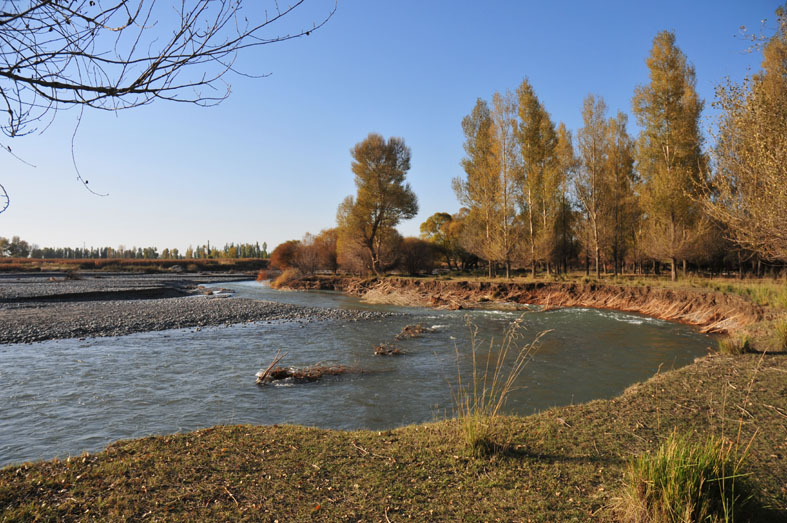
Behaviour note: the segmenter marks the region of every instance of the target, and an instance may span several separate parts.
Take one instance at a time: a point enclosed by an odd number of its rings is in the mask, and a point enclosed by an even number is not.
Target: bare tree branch
[[[40,121],[61,109],[76,105],[114,111],[144,105],[158,99],[215,106],[229,95],[229,87],[223,79],[228,72],[238,73],[235,63],[240,50],[300,38],[323,26],[335,12],[336,4],[309,25],[294,30],[285,25],[308,0],[295,0],[283,7],[274,2],[271,13],[257,5],[237,0],[114,0],[108,3],[97,0],[4,0],[0,12],[0,108],[9,116],[0,126],[5,136],[14,137],[33,132]]]
[[[145,105],[159,99],[207,106],[216,105],[229,96],[231,87],[223,78],[229,73],[252,77],[265,77],[239,71],[235,64],[240,50],[301,38],[323,26],[335,13],[337,0],[327,4],[324,13],[309,21],[296,21],[308,0],[292,0],[286,6],[272,0],[270,15],[262,0],[110,0],[0,0],[0,111],[7,113],[7,120],[0,122],[0,129],[8,138],[19,137],[49,126],[59,110],[75,106],[114,111]],[[101,195],[90,188],[78,169],[74,157],[72,136],[72,157],[79,181],[92,193]],[[8,207],[9,198],[0,184],[0,213]]]

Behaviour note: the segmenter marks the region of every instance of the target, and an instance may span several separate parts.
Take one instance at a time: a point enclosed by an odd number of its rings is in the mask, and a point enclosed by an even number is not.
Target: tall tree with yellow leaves
[[[606,161],[605,174],[607,179],[608,193],[607,218],[608,242],[615,276],[621,271],[625,255],[635,237],[634,232],[639,221],[638,202],[634,189],[635,180],[634,165],[634,143],[627,131],[627,117],[625,113],[619,111],[616,116],[609,119],[607,124],[606,153]]]
[[[492,99],[492,117],[494,130],[492,144],[500,191],[499,214],[499,221],[496,228],[497,244],[500,258],[504,265],[506,273],[506,278],[510,278],[512,259],[519,245],[521,236],[517,219],[517,212],[516,207],[521,189],[520,181],[521,163],[519,159],[515,134],[516,130],[517,104],[516,99],[510,91],[503,94],[495,93]]]
[[[703,139],[699,129],[699,120],[703,105],[695,90],[695,71],[683,52],[676,46],[674,33],[665,31],[656,35],[650,54],[646,62],[650,72],[650,83],[636,88],[632,104],[638,122],[642,130],[636,147],[636,163],[643,182],[640,187],[642,208],[646,217],[645,226],[649,254],[655,258],[671,260],[671,280],[677,280],[676,264],[678,259],[688,257],[702,222],[702,213],[696,198],[702,188],[706,161],[702,151]]]
[[[716,171],[712,183],[712,190],[704,201],[706,212],[725,225],[730,237],[744,248],[749,249],[766,259],[787,261],[787,3],[777,9],[778,30],[763,47],[762,71],[751,78],[743,85],[728,84],[717,88],[717,105],[722,111],[719,123],[717,140],[712,150]]]
[[[347,249],[351,244],[361,248],[366,269],[376,273],[386,270],[395,260],[387,260],[389,252],[396,250],[390,246],[400,238],[394,227],[402,220],[414,217],[418,211],[417,197],[405,181],[406,174],[410,167],[411,152],[402,138],[392,137],[386,140],[380,134],[370,133],[367,138],[350,149],[353,159],[352,165],[357,191],[356,198],[349,197],[341,204],[337,216],[340,232],[340,244]]]
[[[584,217],[584,246],[586,253],[593,253],[596,277],[600,277],[602,243],[605,232],[604,226],[608,210],[609,196],[606,170],[608,149],[607,144],[608,124],[606,120],[606,105],[603,98],[589,95],[585,99],[582,113],[584,126],[578,131],[578,149],[581,162],[575,181],[575,189]]]
[[[520,206],[524,219],[529,250],[527,257],[530,263],[532,276],[536,274],[536,263],[543,259],[548,259],[554,245],[553,227],[559,203],[557,192],[559,188],[558,170],[555,166],[555,151],[557,140],[555,129],[549,115],[540,101],[527,77],[517,90],[519,120],[517,130],[517,136],[522,163],[521,178],[522,185]]]
[[[464,147],[466,155],[460,162],[466,174],[466,180],[458,177],[451,181],[459,202],[469,210],[465,221],[464,248],[488,262],[488,274],[490,278],[494,276],[494,264],[501,259],[498,238],[498,225],[501,221],[502,211],[500,203],[501,199],[501,187],[497,159],[495,153],[495,133],[494,122],[487,102],[479,98],[470,114],[463,118],[462,127],[465,137]]]

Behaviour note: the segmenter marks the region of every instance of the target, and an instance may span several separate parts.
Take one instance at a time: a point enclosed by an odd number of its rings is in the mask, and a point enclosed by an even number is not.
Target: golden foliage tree
[[[609,200],[605,171],[607,160],[607,142],[608,124],[606,120],[606,105],[603,98],[589,95],[585,99],[582,113],[584,125],[578,133],[578,146],[581,165],[575,180],[576,193],[585,218],[583,239],[586,253],[593,253],[596,277],[600,276],[602,241],[605,233],[604,220],[608,211],[607,205]]]
[[[496,232],[496,241],[499,258],[505,266],[506,278],[510,278],[512,260],[520,242],[520,234],[516,207],[521,191],[521,163],[517,152],[516,129],[517,103],[512,92],[501,94],[496,92],[493,96],[492,103],[493,137],[492,141],[494,164],[499,182],[500,194],[498,221],[495,228]]]
[[[522,162],[521,193],[520,206],[524,218],[529,251],[527,258],[530,263],[532,275],[535,276],[537,260],[548,259],[554,243],[552,234],[560,200],[558,192],[560,185],[559,175],[560,171],[555,164],[555,149],[557,145],[557,137],[554,126],[546,110],[536,95],[534,90],[528,79],[524,79],[517,91],[519,119],[517,129],[517,136]]]
[[[573,183],[579,166],[579,162],[574,150],[572,133],[567,128],[565,124],[561,122],[557,131],[557,142],[555,150],[555,167],[558,180],[558,207],[554,230],[554,245],[553,260],[558,268],[561,264],[565,273],[568,269],[568,258],[573,255],[575,243],[573,236],[573,229],[575,221],[575,216],[569,196],[569,188]]]
[[[778,30],[763,47],[762,71],[746,81],[743,85],[728,84],[717,89],[717,105],[722,111],[719,123],[717,139],[712,151],[716,169],[712,182],[713,189],[704,201],[706,211],[714,218],[725,224],[727,233],[740,245],[767,259],[787,261],[787,4],[777,9]]]
[[[488,273],[490,278],[494,276],[493,266],[500,258],[497,230],[501,215],[501,189],[494,149],[494,123],[487,102],[478,98],[471,113],[463,118],[462,127],[465,137],[464,147],[466,155],[462,160],[461,164],[466,174],[466,179],[453,178],[452,185],[460,203],[468,209],[463,235],[464,245],[468,251],[488,261]]]
[[[609,119],[607,124],[606,153],[606,163],[605,172],[608,186],[607,197],[609,203],[607,207],[607,229],[609,237],[606,243],[611,255],[615,276],[620,272],[626,254],[635,239],[635,231],[639,221],[638,200],[634,190],[635,179],[634,164],[634,143],[626,128],[628,120],[626,114],[619,111],[616,116]]]
[[[652,257],[671,260],[671,277],[675,281],[677,259],[690,256],[692,244],[696,239],[702,216],[695,197],[700,189],[706,161],[702,151],[703,140],[699,128],[699,120],[703,105],[695,90],[695,71],[683,52],[676,46],[674,33],[665,31],[656,35],[650,54],[646,62],[650,73],[650,83],[636,88],[633,100],[633,111],[642,130],[636,149],[637,168],[643,180],[640,188],[642,208],[646,217],[645,226],[648,251]]]
[[[395,229],[400,220],[413,218],[418,212],[417,198],[405,180],[406,173],[410,168],[411,152],[402,138],[392,137],[386,140],[380,134],[370,133],[367,138],[350,149],[353,159],[352,165],[357,191],[356,198],[348,197],[340,207],[338,215],[340,234],[339,244],[347,250],[356,251],[354,257],[362,260],[367,270],[377,273],[389,269],[395,262],[397,243],[400,238]]]

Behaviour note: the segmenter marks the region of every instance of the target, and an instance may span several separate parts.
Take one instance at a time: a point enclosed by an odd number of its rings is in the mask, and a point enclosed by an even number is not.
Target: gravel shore
[[[0,343],[25,343],[56,339],[101,336],[116,336],[139,332],[191,327],[215,326],[256,321],[307,321],[330,320],[354,321],[379,317],[384,314],[374,312],[302,307],[286,304],[206,294],[199,284],[240,278],[183,275],[160,277],[145,275],[133,275],[89,277],[74,281],[63,280],[62,276],[34,276],[0,275]]]

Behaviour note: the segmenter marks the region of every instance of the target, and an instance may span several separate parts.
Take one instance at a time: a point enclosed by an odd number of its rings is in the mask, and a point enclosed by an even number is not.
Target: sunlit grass
[[[747,496],[742,480],[744,476],[742,469],[748,448],[741,449],[737,443],[712,435],[698,441],[688,434],[683,434],[673,431],[654,453],[641,454],[630,461],[626,477],[623,497],[619,502],[618,510],[623,521],[642,522],[697,522],[701,521],[720,522],[734,521],[735,513],[746,500]]]
[[[501,411],[509,395],[515,388],[515,383],[536,350],[540,339],[547,331],[541,333],[530,343],[522,343],[522,317],[507,327],[499,344],[495,344],[495,340],[491,338],[486,356],[479,356],[478,328],[467,319],[468,327],[470,331],[470,345],[472,361],[472,370],[469,378],[464,377],[459,365],[459,350],[457,346],[457,387],[452,389],[452,394],[463,440],[470,453],[476,456],[492,454],[499,450],[507,450],[508,442],[501,431]]]
[[[729,336],[725,338],[720,339],[718,343],[719,353],[727,355],[739,355],[744,354],[752,350],[750,337],[744,333],[742,334]]]

